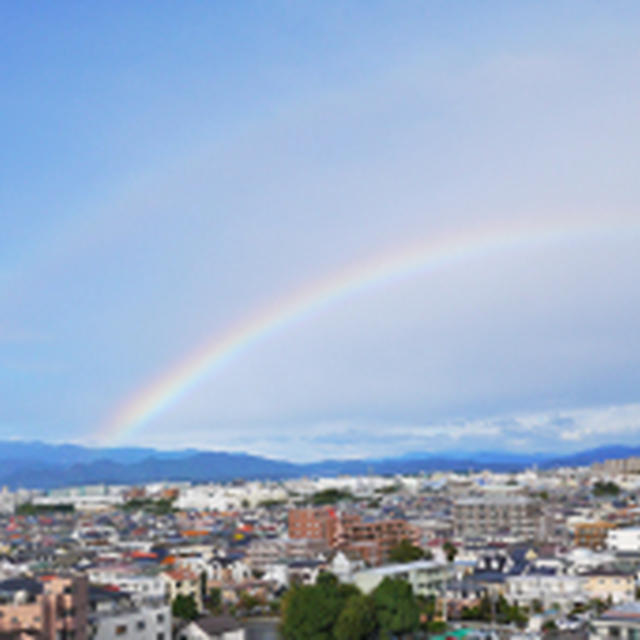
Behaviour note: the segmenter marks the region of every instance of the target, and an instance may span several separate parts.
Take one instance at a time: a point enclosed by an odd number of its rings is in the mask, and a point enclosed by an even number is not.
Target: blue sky
[[[358,294],[259,342],[119,444],[242,450],[294,459],[486,448],[488,442],[513,450],[569,451],[608,442],[640,443],[639,240],[638,142],[640,131],[640,8],[636,2],[338,3],[19,3],[3,3],[0,24],[0,388],[0,437],[92,443],[97,430],[119,405],[197,346],[278,298],[343,268],[435,234],[506,224],[598,223],[605,232],[561,244],[501,252]]]

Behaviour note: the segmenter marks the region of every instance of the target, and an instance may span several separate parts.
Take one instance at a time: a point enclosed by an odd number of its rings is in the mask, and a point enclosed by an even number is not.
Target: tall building
[[[358,517],[351,516],[341,519],[341,525],[338,532],[336,545],[348,552],[357,552],[369,565],[379,565],[388,559],[391,549],[406,539],[417,545],[421,535],[418,528],[401,519],[393,519],[373,521],[363,521]]]
[[[546,524],[541,502],[521,495],[496,495],[457,499],[453,506],[454,524],[454,533],[457,538],[490,537],[506,535],[531,540],[544,538],[546,531]]]
[[[608,459],[603,462],[593,463],[592,470],[597,473],[603,473],[609,475],[624,475],[640,473],[640,457],[633,457],[618,459]]]
[[[417,544],[420,537],[419,530],[404,520],[396,519],[373,521],[362,521],[359,515],[345,513],[338,516],[334,509],[327,507],[294,509],[289,511],[288,521],[289,525],[289,537],[293,539],[303,539],[323,541],[328,546],[358,553],[368,564],[377,565],[386,560],[391,549],[403,540],[408,539]]]
[[[338,518],[334,509],[329,507],[319,507],[315,508],[301,508],[289,510],[288,517],[288,532],[289,538],[296,539],[323,540],[329,546],[333,546],[338,524]]]

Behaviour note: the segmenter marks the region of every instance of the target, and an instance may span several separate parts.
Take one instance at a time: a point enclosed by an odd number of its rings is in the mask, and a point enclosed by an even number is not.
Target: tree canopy
[[[411,585],[402,579],[394,579],[386,577],[376,588],[372,593],[372,597],[381,638],[388,638],[395,634],[409,633],[417,630],[419,623],[419,609],[413,594]]]
[[[391,548],[389,555],[389,561],[399,563],[406,563],[416,561],[424,558],[431,559],[432,555],[430,551],[425,552],[419,547],[415,545],[408,539],[404,539],[398,544]]]
[[[178,594],[173,601],[172,606],[172,612],[173,616],[185,620],[193,620],[197,618],[199,614],[196,602],[193,595]]]
[[[334,575],[322,573],[315,585],[294,586],[283,599],[281,632],[284,640],[371,640],[379,638],[390,638],[396,635],[411,633],[419,628],[419,607],[410,585],[405,580],[385,578],[370,595],[364,595],[355,586],[339,584]]]

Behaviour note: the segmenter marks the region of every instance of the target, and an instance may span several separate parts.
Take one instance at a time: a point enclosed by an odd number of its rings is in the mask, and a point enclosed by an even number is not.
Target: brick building
[[[327,546],[333,546],[335,541],[336,534],[338,526],[338,518],[334,509],[329,507],[318,507],[316,508],[302,508],[289,510],[288,517],[288,536],[292,539],[297,539],[320,540],[325,542]]]
[[[334,509],[327,507],[313,508],[291,509],[288,516],[289,534],[290,539],[302,539],[323,541],[328,546],[356,553],[370,565],[377,565],[386,560],[391,549],[404,539],[408,539],[417,544],[420,537],[419,530],[404,520],[395,519],[365,522],[358,515],[345,513],[338,516]]]
[[[401,519],[394,519],[366,522],[357,517],[350,517],[342,520],[337,538],[337,546],[348,552],[357,552],[369,565],[377,565],[386,561],[392,548],[399,544],[402,540],[407,539],[418,546],[421,535],[418,528]]]

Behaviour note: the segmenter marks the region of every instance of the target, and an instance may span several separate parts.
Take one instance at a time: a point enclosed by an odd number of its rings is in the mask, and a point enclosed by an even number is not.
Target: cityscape
[[[640,2],[628,0],[442,2],[403,0],[300,2],[120,0],[36,2],[0,2],[0,634],[0,640],[635,640],[640,639],[640,133]]]

